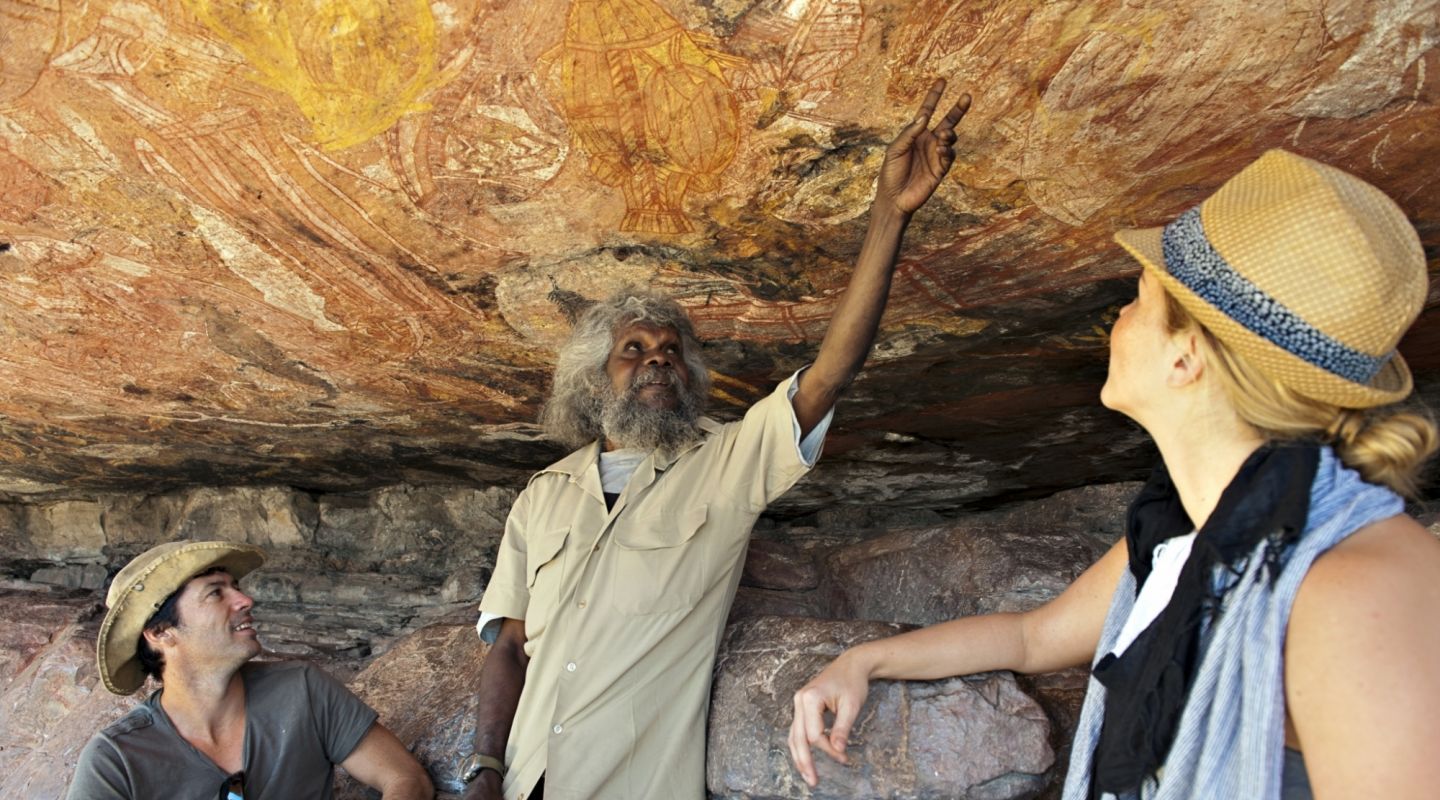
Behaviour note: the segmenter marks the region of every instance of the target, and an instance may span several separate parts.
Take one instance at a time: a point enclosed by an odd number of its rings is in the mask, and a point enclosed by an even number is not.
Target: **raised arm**
[[[523,620],[506,618],[481,670],[479,681],[474,752],[504,761],[506,746],[521,693],[524,686],[529,657],[525,654],[526,637]],[[467,786],[463,800],[498,800],[501,796],[501,776],[496,771],[485,769]]]
[[[1123,538],[1054,600],[1028,612],[965,617],[888,638],[868,642],[847,650],[794,695],[794,717],[788,741],[792,758],[803,779],[813,788],[818,780],[812,756],[812,745],[841,763],[849,763],[845,753],[850,732],[868,693],[870,679],[929,680],[1005,668],[1023,673],[1046,672],[1089,663],[1097,647],[1111,597],[1129,560]],[[826,712],[833,714],[832,727],[825,727]]]
[[[969,108],[970,96],[963,95],[932,130],[928,126],[946,85],[942,78],[932,85],[915,118],[888,147],[870,213],[868,229],[851,279],[836,309],[813,366],[802,374],[793,404],[802,435],[808,434],[830,409],[858,373],[872,345],[887,298],[900,242],[912,214],[928,200],[954,161],[955,127]]]

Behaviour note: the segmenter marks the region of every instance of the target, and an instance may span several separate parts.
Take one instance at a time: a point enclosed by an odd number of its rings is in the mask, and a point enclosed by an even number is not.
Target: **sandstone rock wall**
[[[901,632],[912,626],[860,621],[825,621],[767,617],[731,625],[723,645],[713,692],[708,745],[708,785],[713,797],[764,800],[799,798],[1028,798],[1042,792],[1055,757],[1050,744],[1050,722],[1039,704],[1007,674],[992,673],[932,682],[903,683],[875,682],[851,734],[848,767],[818,755],[817,770],[821,784],[811,792],[792,768],[786,742],[792,715],[791,694],[846,647]]]
[[[492,565],[511,491],[396,486],[356,495],[316,495],[280,487],[194,491],[154,496],[111,495],[93,501],[1,506],[0,546],[25,556],[0,560],[0,771],[0,797],[56,797],[87,736],[134,702],[113,700],[98,683],[92,648],[108,577],[141,548],[169,539],[223,535],[267,546],[271,560],[245,582],[255,596],[262,639],[274,656],[313,658],[348,681],[430,768],[440,788],[457,791],[453,767],[473,733],[473,680],[487,650],[473,634],[474,607]],[[949,517],[931,512],[841,508],[786,522],[766,519],[757,528],[715,677],[709,773],[715,797],[794,798],[806,796],[786,765],[782,749],[790,693],[840,647],[888,632],[968,613],[1028,607],[1052,597],[1117,536],[1128,484],[1078,490],[1009,508]],[[1084,675],[1064,673],[1038,677],[982,676],[927,685],[876,685],[857,743],[855,768],[826,765],[827,797],[1030,797],[1054,789],[1057,762],[1063,764]],[[363,789],[346,783],[345,797],[365,797]]]
[[[177,539],[216,538],[247,542],[267,548],[271,560],[247,582],[247,589],[266,610],[267,645],[278,654],[362,658],[391,637],[475,605],[488,578],[514,490],[398,486],[355,495],[313,494],[285,487],[200,488],[157,495],[111,494],[95,500],[0,506],[0,568],[15,578],[46,586],[98,591],[127,560],[153,544]]]

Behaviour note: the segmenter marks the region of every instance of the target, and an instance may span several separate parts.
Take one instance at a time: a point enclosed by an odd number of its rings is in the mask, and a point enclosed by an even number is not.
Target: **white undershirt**
[[[649,452],[641,449],[622,449],[600,453],[599,467],[602,489],[606,494],[618,494],[622,492],[636,468],[649,456]]]
[[[1132,610],[1111,651],[1117,657],[1124,652],[1145,629],[1154,621],[1168,604],[1173,595],[1182,568],[1190,554],[1197,533],[1192,532],[1186,535],[1174,537],[1156,545],[1152,558],[1152,570],[1141,589]]]

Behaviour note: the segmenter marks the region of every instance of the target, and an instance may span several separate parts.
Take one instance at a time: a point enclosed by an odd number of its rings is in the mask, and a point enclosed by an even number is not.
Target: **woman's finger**
[[[848,757],[845,753],[853,724],[858,714],[858,708],[851,703],[848,697],[842,696],[837,703],[834,720],[829,738],[831,749],[835,754],[836,759],[843,763],[849,764]]]
[[[824,713],[829,706],[828,700],[812,694],[802,700],[807,707],[806,717],[812,724],[806,727],[807,745],[815,747],[819,749],[832,759],[844,763],[846,758],[843,753],[836,750],[832,745],[830,739],[830,729],[826,728],[823,721]]]
[[[817,781],[811,750],[806,731],[808,724],[806,707],[802,699],[803,690],[794,696],[794,713],[789,740],[792,760],[801,776],[812,788]]]

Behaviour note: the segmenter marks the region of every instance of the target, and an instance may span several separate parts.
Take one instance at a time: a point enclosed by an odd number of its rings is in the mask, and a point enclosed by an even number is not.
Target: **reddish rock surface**
[[[100,620],[99,607],[93,598],[67,598],[8,591],[0,593],[0,638],[0,656],[4,671],[0,694],[0,796],[11,798],[62,798],[81,750],[94,732],[120,716],[143,697],[120,699],[109,694],[100,683],[95,661],[95,642]]]
[[[439,625],[426,627],[405,638],[373,662],[350,682],[350,687],[378,712],[381,720],[427,766],[438,791],[459,792],[463,787],[454,771],[460,759],[472,751],[476,708],[476,678],[490,648],[481,643],[472,624]],[[342,790],[337,799],[366,796],[362,789],[353,785]]]
[[[740,584],[752,587],[785,591],[803,591],[816,588],[819,584],[819,574],[812,555],[785,543],[768,540],[753,540],[748,547]]]
[[[873,363],[843,403],[823,466],[785,502],[808,510],[838,501],[951,506],[1135,475],[1150,458],[1135,430],[1094,402],[1105,366],[1104,331],[1128,293],[1133,266],[1108,239],[1116,227],[1160,223],[1186,208],[1265,149],[1280,145],[1354,171],[1392,194],[1415,223],[1433,258],[1440,245],[1440,109],[1440,18],[1433,5],[1364,1],[1121,3],[1108,0],[812,0],[805,2],[662,0],[507,0],[386,5],[382,15],[341,0],[319,24],[295,3],[267,19],[207,0],[96,0],[73,7],[45,0],[0,3],[0,354],[0,490],[22,497],[90,496],[101,490],[267,482],[330,490],[440,481],[517,482],[558,453],[530,424],[545,392],[554,349],[580,305],[630,281],[672,290],[693,312],[717,372],[716,413],[731,417],[814,353],[858,246],[878,155],[932,75],[945,75],[975,95],[952,176],[913,224]],[[1419,371],[1440,367],[1433,313],[1402,349]],[[1424,376],[1424,396],[1440,405],[1440,384]]]
[[[792,767],[786,742],[792,714],[791,695],[846,647],[906,630],[910,626],[768,617],[734,623],[728,628],[717,666],[710,720],[707,778],[712,796],[724,798],[962,798],[1033,798],[1044,786],[1055,757],[1048,743],[1050,725],[1043,711],[1007,674],[993,673],[926,683],[875,682],[851,732],[848,767],[817,756],[818,788],[809,790]]]
[[[1074,490],[1002,511],[965,515],[939,526],[903,529],[834,550],[825,555],[821,591],[828,616],[926,625],[968,615],[1029,610],[1058,596],[1067,586],[1123,536],[1125,508],[1140,484],[1125,483]]]
[[[12,551],[31,547],[32,558],[0,562],[13,576],[0,591],[0,797],[60,797],[86,739],[138,700],[112,698],[100,688],[93,652],[103,590],[75,592],[46,588],[35,581],[114,572],[133,550],[224,520],[229,537],[266,544],[271,559],[245,579],[266,649],[281,657],[314,659],[350,684],[426,765],[441,789],[458,790],[452,767],[469,748],[475,709],[474,681],[487,651],[472,630],[476,600],[493,555],[507,493],[422,491],[402,486],[346,498],[270,488],[109,497],[99,509],[75,514],[72,500],[32,506],[19,515],[35,524],[0,531]],[[789,695],[843,646],[902,629],[904,625],[812,617],[865,616],[921,623],[989,607],[1022,608],[1044,601],[1114,537],[1130,484],[1077,490],[1002,510],[966,515],[942,525],[934,512],[892,513],[850,508],[815,515],[815,526],[768,523],[751,552],[716,672],[709,768],[712,792],[723,797],[794,797],[800,790],[780,750]],[[930,684],[877,686],[858,743],[861,767],[825,767],[827,788],[815,796],[888,797],[1022,797],[1055,790],[1051,752],[1065,752],[1084,685],[1084,671],[1015,680],[997,674]],[[451,557],[442,565],[403,557],[419,533],[451,543]],[[34,568],[34,553],[55,553],[63,565]],[[342,799],[371,796],[354,783],[343,783]],[[838,593],[834,587],[874,584],[880,591]],[[1005,541],[1005,548],[974,546],[976,539]],[[887,532],[885,524],[932,522]],[[110,554],[98,563],[87,559],[96,548]],[[976,584],[977,576],[992,584],[988,598]]]

